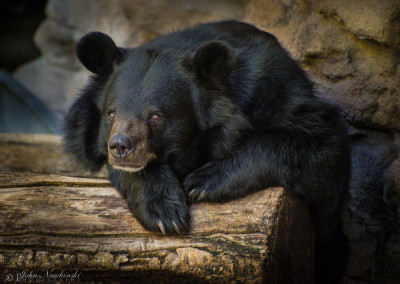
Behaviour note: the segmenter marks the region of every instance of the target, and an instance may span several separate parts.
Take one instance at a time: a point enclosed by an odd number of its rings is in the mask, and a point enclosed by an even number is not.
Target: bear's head
[[[77,45],[77,55],[82,64],[95,75],[70,110],[65,120],[65,133],[64,140],[67,152],[72,153],[82,165],[93,171],[97,171],[107,162],[116,169],[132,172],[140,171],[150,162],[162,162],[185,161],[177,157],[185,155],[187,159],[195,159],[196,154],[211,151],[211,154],[220,155],[233,147],[234,141],[238,138],[240,130],[248,127],[247,121],[234,105],[227,93],[229,89],[229,77],[236,64],[236,54],[227,44],[217,41],[207,42],[188,50],[175,49],[151,42],[133,49],[119,48],[109,36],[99,32],[93,32],[80,39]],[[200,135],[215,129],[214,135]],[[213,136],[215,141],[207,145]]]

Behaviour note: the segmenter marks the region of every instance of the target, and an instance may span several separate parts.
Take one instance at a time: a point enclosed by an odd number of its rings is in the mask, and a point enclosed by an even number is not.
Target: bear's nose
[[[113,157],[122,158],[128,157],[132,152],[133,150],[133,144],[130,138],[126,136],[118,134],[119,135],[115,135],[110,139],[109,144],[109,149]]]

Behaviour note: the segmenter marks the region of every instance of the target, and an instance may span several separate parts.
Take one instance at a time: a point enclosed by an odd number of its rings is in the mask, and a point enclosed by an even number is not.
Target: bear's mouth
[[[140,171],[145,168],[148,163],[152,160],[156,158],[155,154],[154,153],[150,153],[143,157],[140,158],[138,157],[132,161],[132,154],[130,157],[131,159],[116,159],[110,155],[109,155],[108,159],[108,163],[114,168],[120,170],[128,172],[136,172]]]
[[[109,159],[109,163],[113,168],[124,171],[129,172],[137,172],[143,169],[147,165],[148,159],[141,163],[133,163],[129,161],[116,161],[112,159]]]
[[[128,167],[124,166],[111,165],[113,168],[124,171],[129,172],[138,172],[142,170],[146,165],[147,163],[143,165],[138,167],[130,167],[132,166]]]

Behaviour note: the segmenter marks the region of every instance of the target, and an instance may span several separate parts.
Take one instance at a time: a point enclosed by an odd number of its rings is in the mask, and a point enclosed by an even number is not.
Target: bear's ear
[[[113,69],[113,65],[114,61],[122,55],[122,50],[118,48],[112,39],[107,35],[103,33],[99,32],[91,32],[81,38],[78,42],[76,46],[76,50],[77,56],[83,65],[90,71],[98,75],[105,75],[111,73]]]
[[[213,41],[204,44],[199,47],[196,51],[195,55],[193,59],[193,66],[197,74],[200,78],[212,80],[219,81],[226,79],[235,66],[237,57],[234,51],[228,46],[224,43],[220,41]]]

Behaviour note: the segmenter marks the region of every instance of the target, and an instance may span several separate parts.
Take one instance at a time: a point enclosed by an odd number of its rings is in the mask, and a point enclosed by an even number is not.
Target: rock
[[[268,24],[270,26],[277,25],[286,19],[286,11],[287,11],[286,7],[282,1],[278,0],[265,1],[263,0],[252,0],[246,8],[246,19],[250,19],[255,25],[259,26]]]
[[[1,19],[0,55],[0,63],[1,69],[5,69],[9,72],[14,71],[17,67],[26,62],[40,56],[40,52],[33,42],[33,35],[38,26],[45,19],[44,10],[46,2],[45,0],[38,0],[36,1],[23,1],[19,2],[11,1],[0,1]]]
[[[312,7],[317,11],[322,13],[328,17],[334,19],[343,25],[350,32],[355,35],[360,39],[370,39],[386,45],[395,47],[400,44],[399,29],[400,31],[400,23],[399,19],[400,13],[400,2],[398,1],[385,0],[377,2],[376,0],[355,0],[351,1],[341,0],[337,1],[321,0],[319,1],[312,1]]]
[[[86,81],[88,74],[86,71],[70,71],[64,68],[57,67],[48,63],[45,58],[40,58],[30,63],[19,68],[14,75],[15,78],[21,82],[32,92],[44,102],[45,102],[47,106],[61,118],[66,114],[68,108],[72,103],[75,97],[76,96],[71,94],[77,94],[84,85]]]
[[[281,44],[308,70],[316,84],[319,94],[340,105],[344,108],[348,119],[359,124],[378,129],[391,129],[400,130],[399,110],[400,106],[400,85],[399,75],[395,73],[399,67],[398,42],[400,42],[400,35],[396,27],[400,25],[400,5],[390,1],[381,2],[370,0],[365,6],[363,1],[313,1],[309,4],[301,0],[281,1],[253,0],[248,6],[246,11],[245,20],[256,25],[276,35]],[[368,28],[357,20],[361,17],[366,20],[371,20]],[[274,17],[267,14],[270,10],[276,13]],[[355,18],[354,11],[360,11]],[[349,26],[343,27],[347,22]],[[365,26],[365,30],[360,29]]]

